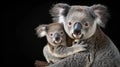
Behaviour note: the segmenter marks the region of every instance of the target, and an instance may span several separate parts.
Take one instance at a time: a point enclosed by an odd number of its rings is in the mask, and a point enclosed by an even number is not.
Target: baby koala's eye
[[[63,31],[61,31],[62,36],[63,35]]]
[[[50,33],[49,36],[53,36],[53,33]]]

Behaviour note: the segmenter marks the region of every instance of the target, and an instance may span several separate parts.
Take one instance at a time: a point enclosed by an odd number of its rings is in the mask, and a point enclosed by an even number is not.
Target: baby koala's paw
[[[48,64],[50,65],[54,64],[51,60]]]
[[[48,66],[48,63],[44,61],[42,61],[36,60],[34,64],[35,66],[36,67],[44,67]]]

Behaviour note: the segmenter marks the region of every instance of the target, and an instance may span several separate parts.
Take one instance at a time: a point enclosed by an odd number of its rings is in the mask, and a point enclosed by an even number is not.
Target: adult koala
[[[118,50],[114,44],[108,36],[104,34],[100,27],[104,27],[107,20],[108,14],[107,9],[104,5],[96,4],[98,5],[88,6],[84,6],[76,5],[70,6],[67,4],[61,3],[57,3],[59,4],[54,5],[50,12],[53,17],[53,19],[55,22],[59,22],[63,23],[64,28],[69,37],[75,40],[76,39],[82,40],[86,42],[85,43],[89,44],[88,45],[88,51],[79,53],[77,53],[66,58],[62,60],[61,61],[61,62],[48,66],[49,67],[120,67],[120,54]]]

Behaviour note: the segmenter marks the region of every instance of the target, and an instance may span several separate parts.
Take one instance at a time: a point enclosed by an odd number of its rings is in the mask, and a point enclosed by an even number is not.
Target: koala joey
[[[78,5],[73,5],[71,6],[67,4],[63,3],[59,3],[57,4],[56,4],[51,8],[50,13],[53,18],[53,21],[62,23],[64,27],[65,31],[70,38],[76,40],[76,39],[82,41],[86,41],[84,42],[88,44],[88,47],[86,52],[82,52],[76,53],[68,57],[64,58],[61,62],[53,64],[47,67],[120,67],[120,55],[119,51],[112,41],[101,29],[102,26],[104,28],[106,23],[109,16],[109,14],[106,6],[98,4],[90,6]]]
[[[77,53],[77,52],[86,51],[86,48],[84,48],[88,45],[87,44],[85,45],[84,46],[82,41],[80,44],[74,44],[73,46],[69,47],[67,45],[66,39],[66,35],[64,31],[64,29],[62,25],[63,24],[57,23],[51,23],[49,24],[39,25],[36,29],[37,35],[40,37],[46,36],[48,42],[46,46],[44,47],[43,52],[44,55],[48,63],[54,63],[58,62],[62,59],[70,55]]]

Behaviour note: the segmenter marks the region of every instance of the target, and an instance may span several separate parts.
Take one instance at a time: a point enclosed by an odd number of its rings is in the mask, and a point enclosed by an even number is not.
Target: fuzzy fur
[[[60,62],[46,67],[120,67],[120,54],[116,46],[114,44],[112,41],[108,36],[104,34],[103,31],[100,29],[100,25],[101,27],[104,27],[106,23],[107,20],[107,17],[109,16],[108,12],[107,12],[107,7],[105,7],[104,5],[100,5],[101,4],[93,5],[93,6],[80,6],[80,5],[78,5],[76,6],[76,5],[75,6],[73,5],[73,6],[71,6],[67,4],[64,4],[64,3],[59,3],[54,6],[53,8],[51,9],[51,15],[53,16],[53,18],[58,18],[58,20],[55,20],[55,21],[58,21],[59,20],[59,17],[56,17],[57,16],[57,14],[60,14],[56,12],[59,12],[59,8],[61,9],[67,10],[68,12],[67,15],[63,15],[64,16],[65,23],[62,24],[64,25],[64,28],[66,32],[70,38],[75,39],[71,35],[70,31],[73,29],[68,27],[68,25],[67,25],[70,20],[74,24],[74,22],[78,21],[83,20],[84,18],[89,18],[85,20],[90,21],[88,23],[91,24],[90,27],[88,27],[88,29],[89,31],[92,31],[92,32],[85,32],[87,35],[84,36],[84,39],[83,39],[86,43],[89,44],[88,48],[87,49],[88,51],[85,52],[77,53],[76,54],[72,55],[60,61]],[[65,9],[63,7],[66,7],[66,5],[67,5],[67,6],[69,9]],[[82,16],[79,13],[86,14]],[[90,37],[85,38],[86,36],[91,35]],[[95,27],[93,27],[95,23],[96,26]],[[62,6],[62,7],[59,7],[59,6]],[[54,10],[56,9],[57,11]],[[53,13],[54,15],[52,15]],[[76,17],[75,19],[74,17]],[[93,27],[92,29],[91,27]],[[93,29],[95,30],[93,31]],[[93,34],[92,32],[94,32]],[[89,33],[89,34],[86,33]],[[92,36],[91,33],[92,33]],[[85,16],[85,15],[87,15]],[[63,11],[64,12],[64,11]],[[79,14],[79,15],[78,15]],[[77,17],[76,17],[77,16]],[[79,18],[80,17],[80,18]],[[83,19],[82,19],[83,18]],[[81,22],[80,23],[81,23]],[[84,31],[84,30],[83,30]],[[81,40],[81,39],[80,40]]]

